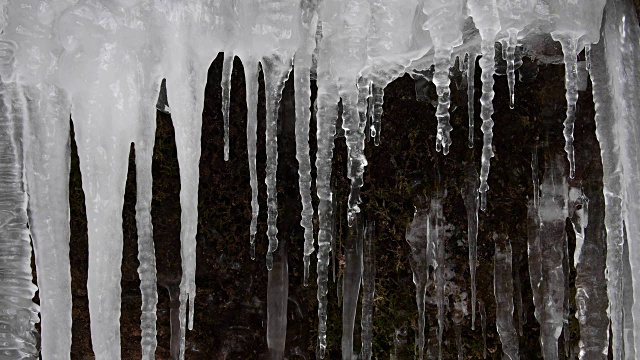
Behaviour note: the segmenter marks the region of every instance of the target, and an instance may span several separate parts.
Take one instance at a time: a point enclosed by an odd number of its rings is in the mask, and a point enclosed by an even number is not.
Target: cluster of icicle
[[[533,33],[545,33],[561,43],[565,55],[567,112],[564,131],[570,178],[574,176],[573,133],[577,95],[576,55],[586,46],[590,53],[598,137],[602,150],[608,247],[607,267],[614,356],[623,354],[629,341],[640,342],[640,304],[632,303],[632,339],[624,338],[622,309],[623,245],[627,243],[634,295],[640,293],[640,221],[640,192],[633,189],[640,180],[638,109],[638,28],[634,10],[624,0],[609,0],[603,31],[606,42],[599,41],[604,0],[464,0],[79,0],[0,0],[0,85],[3,158],[0,190],[7,193],[0,210],[8,216],[1,221],[0,246],[4,258],[0,294],[5,304],[2,350],[33,357],[38,353],[32,330],[39,310],[31,301],[35,291],[29,271],[28,232],[33,240],[41,301],[43,358],[69,358],[71,331],[68,192],[69,168],[69,114],[73,119],[87,209],[89,252],[88,294],[93,348],[97,359],[120,358],[119,327],[123,197],[130,146],[135,143],[137,182],[137,219],[142,300],[142,357],[153,358],[156,346],[156,274],[150,210],[152,194],[151,166],[155,128],[155,107],[161,80],[166,79],[176,137],[180,174],[182,280],[180,286],[180,358],[184,357],[185,329],[194,327],[195,263],[200,143],[204,91],[209,65],[219,52],[225,52],[222,81],[225,136],[224,157],[228,159],[230,76],[235,55],[243,61],[247,91],[247,128],[252,214],[249,232],[252,254],[257,231],[258,201],[256,159],[258,80],[260,68],[265,78],[268,236],[267,268],[273,268],[273,253],[277,248],[277,118],[282,89],[293,68],[296,112],[296,142],[304,237],[305,285],[309,277],[310,256],[315,251],[309,141],[311,74],[317,74],[317,119],[316,180],[319,227],[317,235],[318,351],[321,358],[326,350],[327,289],[328,267],[332,238],[331,162],[340,101],[348,151],[348,174],[351,184],[347,214],[350,225],[358,215],[365,160],[365,128],[370,125],[375,144],[380,143],[384,86],[407,72],[415,74],[434,66],[433,80],[438,94],[436,148],[447,155],[452,141],[449,119],[449,72],[454,56],[469,55],[471,76],[479,53],[482,72],[481,120],[484,137],[479,184],[472,181],[465,197],[472,227],[477,228],[477,207],[485,210],[492,145],[492,109],[495,42],[503,41],[512,105],[514,98],[514,52],[519,40]],[[509,242],[500,245],[496,266],[509,267]],[[471,277],[475,277],[475,230],[469,233]],[[557,333],[557,321],[543,320],[543,344],[547,332]],[[545,209],[543,197],[534,207]],[[475,288],[473,284],[473,313],[475,318]],[[470,105],[470,124],[473,128],[473,113]]]

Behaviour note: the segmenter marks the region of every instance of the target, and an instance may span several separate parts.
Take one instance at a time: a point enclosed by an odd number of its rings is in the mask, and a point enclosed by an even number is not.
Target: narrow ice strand
[[[444,218],[442,212],[442,206],[440,197],[431,200],[431,207],[430,216],[433,221],[436,255],[435,281],[436,279],[436,300],[438,311],[438,357],[441,360],[443,356],[443,339],[445,323],[445,251],[444,230],[442,226],[444,222]]]
[[[526,323],[526,319],[524,315],[523,307],[522,294],[522,286],[520,280],[520,273],[518,269],[519,268],[515,268],[513,272],[514,272],[514,304],[518,321],[518,335],[523,337],[524,331],[524,324]]]
[[[256,164],[257,144],[257,123],[258,85],[258,64],[254,59],[250,58],[245,61],[245,71],[247,114],[247,148],[250,177],[250,184],[252,192],[251,201],[251,209],[252,214],[250,226],[250,258],[255,261],[255,238],[257,231],[257,220],[259,213],[257,170]]]
[[[508,359],[513,360],[519,360],[518,337],[513,320],[514,311],[513,296],[512,263],[512,249],[509,239],[504,235],[498,235],[496,239],[494,261],[494,293],[496,301],[496,326],[502,345],[502,350]]]
[[[487,341],[486,326],[487,328],[486,319],[486,312],[484,303],[482,300],[478,300],[479,313],[480,313],[481,320],[481,324],[483,343],[483,359],[487,359]]]
[[[482,70],[482,83],[481,110],[481,117],[483,121],[481,129],[483,133],[483,145],[481,163],[480,184],[479,188],[480,196],[480,209],[485,211],[487,204],[487,197],[486,193],[489,187],[487,182],[490,168],[490,160],[494,155],[492,147],[493,132],[492,129],[494,123],[492,119],[493,110],[493,106],[492,102],[495,94],[493,90],[494,81],[493,77],[495,70],[495,63],[494,59],[495,47],[493,39],[487,39],[483,38],[481,43],[482,57],[480,60],[480,66]]]
[[[532,159],[531,163],[532,173],[533,197],[533,207],[537,209],[539,205],[539,200],[540,190],[539,185],[538,162],[538,146],[536,145],[532,154]]]
[[[451,143],[450,133],[453,128],[450,124],[450,116],[449,112],[450,100],[450,86],[449,70],[451,63],[452,48],[441,48],[435,50],[434,60],[435,64],[435,70],[433,78],[433,82],[436,87],[436,91],[438,96],[438,103],[436,111],[436,117],[438,121],[436,140],[436,151],[442,151],[445,156],[449,153],[449,147]]]
[[[32,283],[31,254],[31,247],[29,235],[27,210],[28,200],[26,184],[23,177],[23,146],[24,126],[27,119],[27,103],[20,85],[3,79],[0,83],[0,150],[2,154],[0,161],[0,195],[2,199],[0,206],[1,219],[0,228],[0,280],[3,285],[0,289],[0,301],[3,305],[0,321],[2,325],[0,329],[0,351],[6,359],[38,358],[39,351],[37,334],[34,324],[40,321],[38,315],[40,308],[32,301],[38,288]],[[4,51],[2,61],[6,60],[7,49],[2,45]]]
[[[344,252],[345,264],[343,276],[342,334],[342,340],[341,347],[343,360],[350,360],[354,358],[353,347],[353,340],[357,307],[360,293],[360,287],[362,279],[363,254],[362,251],[364,231],[364,225],[362,219],[356,218],[353,226],[348,229],[348,234],[344,244]]]
[[[279,105],[286,80],[287,80],[292,65],[287,61],[281,62],[278,58],[274,57],[269,59],[263,59],[262,63],[263,67],[265,83],[266,109],[266,153],[267,157],[266,164],[266,172],[265,183],[267,187],[267,234],[269,242],[266,258],[266,265],[267,269],[271,270],[273,263],[273,252],[278,248],[277,229],[277,218],[278,214],[277,201],[277,172],[278,156],[277,137],[278,115]]]
[[[26,179],[28,184],[29,203],[28,207],[29,223],[35,257],[39,295],[41,307],[41,353],[43,358],[69,359],[71,346],[72,301],[69,250],[70,231],[69,214],[69,180],[70,148],[69,127],[70,103],[63,91],[49,84],[42,84],[41,87],[25,87],[29,114],[25,130],[25,141],[24,150]]]
[[[623,333],[623,312],[622,253],[623,249],[622,184],[622,166],[620,156],[620,141],[616,124],[610,119],[615,119],[616,114],[614,97],[610,90],[611,82],[614,74],[607,64],[607,57],[604,44],[600,42],[592,46],[591,53],[592,60],[590,73],[595,111],[596,134],[600,146],[603,169],[604,223],[606,230],[606,272],[608,303],[607,312],[610,318],[612,354],[614,358],[621,358],[624,352]]]
[[[317,140],[318,146],[315,165],[317,170],[316,189],[319,200],[318,211],[319,225],[317,263],[317,283],[318,315],[319,319],[318,326],[318,333],[317,356],[323,360],[326,351],[327,343],[326,339],[327,325],[327,296],[328,268],[332,234],[331,224],[333,215],[332,200],[333,196],[331,186],[332,163],[334,144],[334,138],[336,131],[336,123],[338,115],[338,89],[332,76],[329,63],[330,53],[324,47],[320,52],[318,67],[318,93],[317,104],[318,108],[316,117],[317,123]]]
[[[371,135],[374,139],[374,146],[380,146],[381,130],[381,121],[383,110],[384,92],[384,88],[380,86],[372,85],[373,105],[373,119],[371,127]]]
[[[295,127],[296,145],[296,158],[299,165],[298,169],[300,194],[302,203],[302,208],[300,225],[304,228],[304,247],[303,251],[304,273],[303,282],[305,286],[309,286],[309,279],[310,257],[314,250],[314,227],[313,220],[314,210],[311,195],[311,186],[312,182],[311,171],[309,139],[309,128],[311,116],[311,97],[310,68],[312,64],[311,46],[306,46],[299,49],[294,58],[294,82],[296,123]]]
[[[284,359],[285,348],[287,329],[287,316],[288,294],[289,282],[288,265],[287,244],[282,244],[279,249],[271,271],[268,274],[267,297],[267,343],[269,351],[270,359],[277,360]]]
[[[508,39],[506,49],[507,74],[509,91],[509,105],[510,109],[514,109],[515,97],[515,52],[517,44],[517,38],[518,30],[511,27],[508,31],[509,36]]]
[[[564,122],[564,128],[563,132],[565,140],[565,150],[569,163],[569,175],[572,180],[575,176],[575,169],[574,148],[573,144],[574,138],[574,128],[576,108],[578,97],[577,51],[578,40],[573,34],[557,33],[552,33],[553,38],[561,43],[564,55],[565,77],[565,96],[567,103],[566,118]]]
[[[229,156],[229,116],[230,102],[231,82],[231,78],[233,67],[233,63],[235,55],[233,52],[225,52],[224,54],[221,85],[222,91],[222,108],[224,124],[224,160],[228,162]]]
[[[362,306],[361,329],[361,360],[370,360],[372,356],[373,332],[373,304],[375,292],[375,287],[376,265],[374,237],[375,226],[375,222],[369,221],[365,224],[364,242],[363,245],[363,264],[362,277],[363,287]]]
[[[474,104],[475,100],[475,74],[476,60],[479,54],[473,53],[469,53],[468,56],[467,81],[468,113],[468,132],[469,148],[473,148],[474,144],[475,115],[475,108]]]
[[[471,329],[475,330],[476,304],[476,279],[477,257],[478,216],[479,205],[478,192],[478,175],[473,162],[467,162],[465,169],[465,185],[462,189],[462,195],[467,213],[468,227],[467,231],[469,251],[469,266],[471,281]]]
[[[418,327],[417,342],[418,358],[422,360],[424,356],[426,317],[426,291],[431,257],[429,255],[431,239],[431,227],[430,214],[427,209],[420,209],[416,208],[413,217],[413,219],[406,231],[405,238],[411,248],[411,265],[413,276],[413,281],[416,287],[416,301],[418,312]]]

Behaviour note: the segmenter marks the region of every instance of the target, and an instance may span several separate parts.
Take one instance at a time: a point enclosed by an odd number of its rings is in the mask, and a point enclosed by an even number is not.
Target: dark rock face
[[[416,101],[414,81],[407,75],[395,81],[385,89],[381,145],[366,144],[367,165],[361,207],[367,218],[375,221],[375,243],[377,266],[374,305],[373,357],[413,359],[417,327],[417,309],[405,231],[421,198],[432,196],[436,189],[444,190],[443,214],[452,229],[445,240],[447,268],[453,271],[448,281],[462,291],[449,294],[444,339],[444,359],[457,358],[456,335],[460,333],[465,359],[481,359],[483,350],[479,315],[471,332],[471,316],[453,308],[465,291],[470,312],[470,290],[466,210],[459,190],[464,186],[465,163],[473,162],[479,171],[482,140],[480,113],[480,71],[477,67],[475,82],[475,147],[470,149],[467,140],[467,88],[461,78],[452,80],[451,120],[453,145],[447,157],[435,151],[436,125],[433,84],[427,83],[427,101]],[[258,226],[256,261],[249,259],[250,192],[246,145],[246,113],[244,76],[241,63],[236,59],[232,77],[230,159],[223,161],[223,125],[220,87],[222,55],[211,66],[205,96],[200,167],[199,212],[196,285],[197,289],[194,330],[187,332],[187,359],[266,359],[266,302],[267,272],[264,259],[266,248],[266,185],[259,181],[260,216]],[[501,347],[495,324],[495,301],[493,291],[494,232],[509,237],[513,249],[513,276],[522,300],[522,318],[514,314],[515,326],[523,328],[518,337],[522,359],[540,359],[539,325],[535,318],[527,261],[527,204],[533,193],[531,165],[532,152],[538,147],[541,164],[563,152],[562,123],[565,117],[564,68],[559,65],[537,65],[525,57],[522,67],[522,81],[517,81],[515,110],[509,108],[507,81],[504,76],[495,76],[494,157],[491,162],[487,211],[480,214],[477,279],[478,297],[486,305],[489,358],[501,358]],[[313,358],[316,344],[317,308],[315,279],[308,288],[302,286],[303,263],[302,258],[303,230],[299,223],[301,210],[295,154],[293,85],[289,79],[280,105],[278,185],[278,238],[288,249],[289,291],[286,355],[290,358]],[[180,282],[180,218],[178,165],[170,115],[158,113],[153,169],[154,197],[152,212],[158,271],[158,359],[170,359],[170,310],[175,304],[168,296]],[[77,156],[73,147],[71,177],[71,248],[73,291],[73,359],[92,358],[86,286],[87,260],[86,220]],[[132,148],[124,207],[124,252],[122,268],[122,312],[121,323],[122,359],[140,358],[140,301],[136,237],[134,152]],[[328,359],[340,359],[341,313],[336,293],[344,266],[342,246],[347,233],[346,204],[348,181],[346,172],[347,150],[343,136],[336,138],[333,175],[337,200],[335,270],[337,282],[329,282]],[[601,201],[602,171],[596,134],[590,84],[579,96],[575,136],[577,174],[571,185],[584,188],[591,201]],[[560,336],[560,356],[564,356],[564,339],[569,339],[571,352],[576,353],[579,334],[575,312],[575,268],[570,267],[571,301],[569,337]],[[258,178],[265,179],[264,86],[261,78],[258,137]],[[427,301],[427,349],[437,349],[433,329],[437,328],[435,303]],[[311,162],[315,162],[315,122],[311,123]],[[354,341],[356,352],[359,348],[360,316],[358,312]],[[576,245],[572,229],[568,228],[570,258]],[[426,296],[433,297],[436,289],[431,285]]]

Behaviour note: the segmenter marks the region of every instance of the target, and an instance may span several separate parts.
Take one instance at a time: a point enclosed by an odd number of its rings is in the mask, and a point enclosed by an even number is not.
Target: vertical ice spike
[[[69,169],[70,165],[69,128],[70,102],[62,90],[49,84],[43,84],[39,87],[25,87],[29,114],[26,124],[24,142],[25,172],[28,185],[29,203],[28,207],[29,223],[35,256],[41,311],[41,353],[44,358],[69,359],[71,340],[72,305],[69,248],[70,231],[69,218]]]
[[[478,55],[477,53],[469,53],[468,56],[467,80],[468,114],[468,132],[469,148],[473,148],[474,144],[475,115],[475,109],[474,105],[475,95],[475,74],[476,62]]]
[[[338,89],[335,79],[332,75],[329,61],[330,54],[327,48],[321,42],[320,55],[318,61],[318,69],[317,128],[317,139],[318,147],[315,165],[317,170],[316,187],[319,200],[318,212],[319,222],[317,265],[317,280],[318,288],[317,292],[319,321],[318,326],[318,334],[317,355],[320,359],[324,358],[327,344],[326,340],[327,324],[327,291],[329,254],[331,245],[332,233],[331,225],[332,219],[332,200],[333,196],[331,186],[332,162],[338,112]]]
[[[449,109],[450,105],[450,86],[449,69],[451,65],[452,48],[445,48],[443,49],[437,49],[434,56],[435,66],[435,70],[433,80],[438,97],[438,103],[436,111],[436,117],[438,121],[436,140],[436,151],[442,151],[444,155],[448,154],[451,141],[450,134],[451,130]]]
[[[0,299],[3,308],[0,317],[0,339],[0,352],[5,359],[37,359],[39,354],[37,334],[34,324],[38,322],[39,307],[32,300],[38,288],[32,283],[31,252],[27,210],[28,200],[26,184],[24,179],[23,136],[24,126],[27,121],[27,100],[20,85],[10,80],[4,74],[0,83],[0,150],[2,154],[0,161],[0,195],[2,199],[0,225]],[[1,56],[3,63],[11,64],[13,59],[14,44],[0,40],[3,52]],[[70,333],[64,333],[62,338],[67,337]]]
[[[471,325],[473,331],[475,328],[476,304],[476,278],[477,256],[478,217],[479,204],[478,193],[478,175],[475,166],[472,162],[468,162],[465,167],[466,174],[464,185],[461,190],[467,214],[468,226],[467,235],[468,233],[469,259],[469,265],[471,280],[471,314],[472,316]]]
[[[284,359],[285,346],[287,329],[287,319],[288,289],[289,285],[287,244],[285,243],[280,246],[272,268],[268,274],[267,297],[267,342],[270,359],[275,360],[280,360]]]
[[[508,29],[509,36],[507,42],[506,51],[507,73],[509,92],[509,105],[510,109],[514,109],[515,97],[515,52],[517,44],[517,40],[518,30],[513,28]]]
[[[576,108],[578,97],[578,85],[577,62],[578,40],[576,36],[570,33],[556,32],[552,32],[553,39],[560,42],[563,50],[565,70],[565,87],[566,91],[565,96],[567,103],[566,117],[564,124],[565,151],[569,162],[569,174],[570,178],[574,178],[575,174],[575,165],[573,141],[574,141],[574,128]]]
[[[294,82],[296,123],[295,127],[296,145],[296,156],[299,166],[298,170],[300,194],[302,203],[302,208],[300,225],[304,228],[304,248],[303,252],[304,272],[303,282],[305,286],[309,285],[310,256],[314,251],[314,227],[313,220],[314,210],[311,195],[311,171],[309,139],[309,128],[311,116],[311,91],[310,72],[312,64],[312,54],[315,47],[315,31],[317,27],[316,2],[311,0],[308,7],[303,8],[302,20],[300,29],[301,35],[301,44],[294,58]]]
[[[503,235],[495,235],[495,242],[494,269],[494,293],[496,301],[496,326],[502,345],[502,349],[507,358],[511,360],[519,360],[518,338],[513,321],[514,306],[513,301],[512,259],[512,250],[510,242],[507,236]]]
[[[371,221],[367,221],[365,225],[363,249],[363,263],[362,278],[363,286],[361,326],[361,337],[362,341],[361,352],[361,360],[370,360],[372,356],[373,328],[373,303],[375,291],[375,287],[376,265],[374,237],[375,226],[375,222]]]
[[[230,100],[231,82],[231,78],[233,67],[233,63],[235,55],[233,52],[225,51],[224,55],[223,64],[221,85],[222,91],[222,108],[224,124],[224,160],[228,162],[229,156],[229,118]]]
[[[381,119],[383,111],[384,91],[384,87],[373,85],[372,84],[373,107],[373,118],[371,126],[371,130],[370,134],[374,139],[374,146],[380,146],[381,130]]]
[[[249,58],[244,61],[246,90],[247,116],[247,147],[250,177],[250,184],[252,192],[251,203],[252,216],[250,226],[250,255],[252,260],[255,260],[255,238],[257,231],[257,220],[259,213],[257,172],[256,165],[257,143],[257,115],[258,93],[259,83],[258,85],[259,65],[255,59]]]
[[[364,223],[360,217],[355,217],[354,226],[349,228],[344,247],[345,266],[342,280],[343,280],[342,331],[342,360],[350,360],[354,358],[353,347],[353,339],[356,314],[362,278]]]
[[[282,96],[282,91],[291,69],[291,63],[286,59],[280,59],[276,56],[268,58],[263,58],[262,64],[264,73],[265,85],[266,107],[266,153],[267,157],[266,166],[266,174],[265,183],[267,187],[267,210],[268,214],[267,223],[267,232],[269,244],[266,256],[266,263],[267,269],[271,270],[273,263],[273,252],[278,248],[277,229],[277,218],[278,214],[277,203],[277,177],[276,177],[278,158],[277,137],[277,130],[279,103]]]

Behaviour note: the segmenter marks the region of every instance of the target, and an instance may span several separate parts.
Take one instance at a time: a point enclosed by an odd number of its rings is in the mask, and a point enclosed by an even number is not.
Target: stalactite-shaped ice
[[[353,352],[353,336],[355,325],[355,320],[360,291],[360,287],[362,279],[364,223],[358,216],[354,221],[354,225],[348,229],[348,234],[344,246],[345,265],[343,279],[343,286],[342,327],[343,331],[342,336],[342,356],[343,360],[350,360],[357,357]]]
[[[468,53],[467,83],[468,87],[467,89],[468,105],[468,132],[469,148],[473,148],[474,144],[475,115],[475,74],[476,62],[478,55],[477,53]]]
[[[285,346],[287,329],[287,316],[288,294],[289,281],[288,266],[288,257],[286,244],[282,244],[279,249],[273,266],[268,275],[267,298],[267,342],[270,359],[275,360],[279,360],[284,359]]]
[[[298,162],[299,186],[302,205],[301,219],[300,223],[304,230],[304,285],[308,287],[309,279],[310,257],[314,250],[314,229],[313,220],[314,210],[311,195],[311,171],[309,139],[309,127],[311,116],[311,105],[310,72],[312,64],[312,54],[315,48],[315,34],[317,27],[317,0],[306,2],[307,6],[302,8],[300,27],[300,44],[294,58],[294,80],[296,123],[295,131],[296,137],[296,158]]]
[[[481,53],[480,66],[482,70],[482,77],[481,117],[483,121],[482,130],[484,137],[481,164],[480,184],[479,188],[480,196],[480,210],[486,210],[486,193],[489,187],[487,183],[490,165],[490,160],[494,155],[492,148],[493,129],[493,121],[491,117],[493,113],[493,105],[492,103],[494,95],[493,87],[494,81],[493,77],[495,70],[495,37],[501,29],[496,1],[492,0],[487,4],[477,0],[470,0],[467,5],[477,27],[480,31],[481,39]]]
[[[373,116],[371,128],[371,135],[374,139],[374,143],[377,147],[380,145],[381,129],[381,119],[383,111],[384,92],[384,88],[374,85],[372,86],[373,104]]]
[[[333,235],[331,225],[333,211],[331,181],[333,151],[334,147],[334,138],[336,131],[336,123],[338,115],[338,90],[335,77],[332,73],[330,58],[331,54],[329,46],[325,42],[327,37],[332,36],[333,29],[330,24],[322,22],[323,39],[321,40],[317,67],[318,85],[317,110],[317,139],[318,147],[315,164],[317,170],[316,187],[319,200],[318,211],[319,223],[317,263],[317,279],[318,317],[319,315],[317,354],[319,358],[324,358],[326,349],[327,313],[327,289],[329,254]],[[320,21],[335,13],[335,4],[328,2],[323,2],[321,6]]]
[[[545,174],[541,186],[541,194],[538,212],[539,220],[539,259],[529,256],[530,264],[536,265],[536,261],[540,261],[541,277],[538,285],[542,300],[536,304],[535,315],[541,325],[541,340],[544,359],[556,359],[558,355],[558,338],[561,334],[563,323],[563,308],[565,293],[565,275],[563,271],[564,243],[566,235],[565,228],[568,215],[568,188],[564,162],[559,155],[550,159],[545,166]]]
[[[506,51],[507,73],[509,92],[509,107],[514,110],[515,96],[515,52],[517,44],[517,35],[518,31],[511,27],[508,31],[508,39],[506,45]]]
[[[221,85],[222,91],[222,107],[224,126],[224,160],[228,162],[229,156],[229,114],[230,102],[231,80],[231,76],[233,68],[233,62],[235,56],[233,52],[225,52],[224,57],[223,64]]]
[[[478,217],[479,204],[478,193],[478,175],[475,166],[472,162],[468,162],[465,168],[466,172],[464,185],[461,190],[467,212],[468,228],[467,233],[468,237],[469,255],[469,265],[471,280],[471,298],[472,318],[471,323],[472,330],[475,329],[476,301],[476,278],[477,256]]]
[[[451,60],[453,48],[462,44],[462,25],[463,21],[462,12],[463,2],[459,0],[446,1],[436,0],[425,0],[423,10],[429,19],[423,25],[423,29],[428,30],[434,45],[434,56],[435,70],[433,80],[438,96],[438,106],[435,114],[438,120],[436,143],[436,150],[441,151],[447,156],[451,142],[450,133],[452,129],[449,121],[450,89],[449,69],[452,64]]]
[[[416,287],[416,300],[418,311],[418,334],[417,342],[418,358],[423,360],[424,354],[426,318],[425,309],[425,302],[426,290],[431,259],[429,246],[430,242],[429,235],[431,234],[430,230],[430,214],[428,208],[420,209],[416,208],[413,219],[406,231],[405,238],[411,248],[412,253],[411,260],[411,264],[413,275],[413,281]]]
[[[440,196],[431,200],[430,214],[430,221],[434,229],[433,235],[435,244],[435,271],[436,293],[436,302],[438,310],[438,339],[439,359],[441,360],[443,356],[443,338],[445,323],[445,268],[445,257],[444,220],[442,204]]]
[[[363,246],[363,261],[362,278],[363,288],[362,305],[361,328],[361,337],[362,341],[361,352],[361,360],[370,360],[372,356],[373,334],[373,304],[375,289],[376,263],[374,238],[375,226],[375,222],[369,221],[365,224]]]
[[[509,359],[514,360],[519,359],[518,338],[513,321],[513,314],[514,310],[513,299],[512,258],[512,250],[510,242],[507,236],[498,234],[495,239],[494,272],[494,293],[496,301],[496,326],[502,345],[502,351]]]
[[[3,325],[0,329],[0,351],[6,359],[37,359],[39,354],[37,334],[34,326],[39,320],[38,316],[39,308],[32,300],[37,290],[32,281],[31,258],[31,247],[27,222],[27,191],[23,176],[24,168],[23,145],[24,127],[27,117],[27,101],[20,85],[15,82],[12,66],[15,43],[1,40],[0,45],[2,52],[0,59],[4,65],[0,73],[2,79],[0,83],[0,148],[2,155],[0,162],[0,195],[2,199],[1,210],[2,216],[0,230],[0,282],[3,286],[0,290],[0,301],[3,305],[0,321]]]
[[[69,147],[70,103],[66,93],[55,84],[55,73],[50,70],[56,67],[62,47],[55,37],[54,22],[72,1],[49,1],[44,7],[40,1],[22,1],[3,4],[4,21],[0,43],[3,53],[2,59],[3,67],[2,73],[4,94],[3,104],[9,104],[9,108],[4,108],[2,117],[3,133],[9,130],[7,121],[15,122],[13,135],[6,133],[7,139],[13,138],[19,146],[20,135],[24,135],[24,173],[27,184],[29,227],[33,244],[37,274],[41,319],[40,350],[43,358],[69,359],[71,343],[71,279],[69,257],[69,174],[70,154]],[[21,84],[26,103],[12,98],[17,92],[16,84]],[[19,327],[14,327],[16,337],[22,336],[20,328],[31,332],[30,324],[25,323]],[[22,104],[27,106],[24,118],[20,117]],[[25,346],[31,346],[29,338],[25,338]],[[8,288],[15,290],[12,283]],[[19,286],[26,286],[23,280]]]
[[[250,58],[244,60],[246,90],[247,114],[247,147],[250,177],[250,184],[252,192],[251,203],[252,214],[250,226],[250,258],[255,260],[255,236],[257,232],[257,219],[259,214],[258,191],[256,160],[257,148],[257,123],[258,85],[258,73],[259,71],[258,64],[254,59]]]

